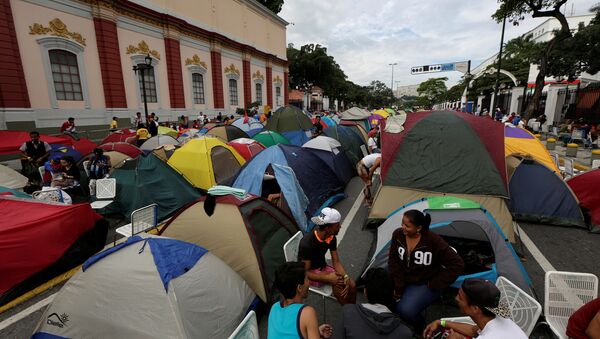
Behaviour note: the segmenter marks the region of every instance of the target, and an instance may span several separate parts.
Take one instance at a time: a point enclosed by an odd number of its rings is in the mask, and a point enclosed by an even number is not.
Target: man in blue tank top
[[[268,320],[268,338],[286,339],[297,338],[319,339],[320,338],[330,338],[332,334],[332,329],[330,325],[326,324],[319,326],[315,309],[302,303],[308,294],[309,284],[304,263],[298,262],[287,262],[278,267],[275,273],[275,284],[281,295],[281,300],[272,305]]]

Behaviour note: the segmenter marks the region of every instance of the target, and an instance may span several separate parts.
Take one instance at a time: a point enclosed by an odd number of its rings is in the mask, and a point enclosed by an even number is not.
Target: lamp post
[[[142,97],[144,102],[144,106],[146,123],[148,122],[148,115],[147,98],[145,84],[145,70],[149,70],[153,69],[152,62],[152,58],[149,54],[144,58],[144,62],[143,64],[135,65],[133,66],[133,70],[136,75],[138,70],[139,70],[142,78]]]
[[[503,19],[500,45],[498,57],[498,61],[494,91],[492,103],[492,108],[491,106],[490,111],[494,111],[494,106],[497,106],[498,88],[499,86],[501,66],[502,61],[503,45],[504,37],[505,33],[506,15],[505,15]]]
[[[391,89],[393,93],[393,89],[394,79],[393,81],[394,75],[394,66],[398,64],[396,63],[391,63],[388,65],[392,66],[392,72],[391,85]]]

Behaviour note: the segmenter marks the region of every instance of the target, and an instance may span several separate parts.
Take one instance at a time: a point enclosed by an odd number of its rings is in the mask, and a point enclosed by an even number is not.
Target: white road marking
[[[340,231],[337,236],[338,247],[339,247],[344,236],[347,230],[354,219],[358,210],[361,206],[364,199],[364,194],[362,190],[361,190],[351,208],[346,215],[342,223]],[[326,259],[330,261],[331,257],[329,250],[326,254]]]
[[[557,271],[554,267],[547,259],[533,242],[519,225],[515,223],[514,225],[515,229],[520,238],[522,242],[532,255],[544,271],[544,272],[553,271]]]
[[[0,331],[1,331],[19,321],[27,317],[33,313],[46,306],[51,302],[52,302],[57,292],[31,306],[20,312],[8,318],[0,323]]]

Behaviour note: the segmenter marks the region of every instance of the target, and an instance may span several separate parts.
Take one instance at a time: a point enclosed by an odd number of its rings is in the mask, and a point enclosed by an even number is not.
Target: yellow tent
[[[190,183],[196,187],[207,190],[214,185],[225,183],[234,176],[245,162],[244,158],[238,154],[235,150],[216,137],[201,137],[190,140],[180,148],[175,151],[169,159],[167,163],[185,177]]]
[[[386,110],[382,109],[378,110],[377,110],[372,113],[375,114],[382,116],[384,118],[388,118],[390,114]]]
[[[178,136],[178,132],[175,130],[171,128],[164,126],[159,126],[158,129],[158,134],[161,135],[168,135],[174,138],[177,138]]]
[[[528,157],[535,159],[538,162],[544,165],[556,173],[560,173],[549,153],[541,142],[526,130],[519,128],[505,127],[505,157],[513,156]]]

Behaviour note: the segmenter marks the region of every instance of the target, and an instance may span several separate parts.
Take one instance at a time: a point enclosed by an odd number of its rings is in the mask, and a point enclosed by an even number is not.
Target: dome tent
[[[288,139],[294,145],[300,146],[310,139],[313,125],[309,117],[304,114],[300,109],[294,106],[289,105],[287,106],[281,107],[274,112],[271,118],[268,119],[265,128],[266,130],[278,132]]]
[[[261,151],[265,149],[265,146],[253,139],[245,138],[239,138],[229,142],[228,145],[232,147],[247,161],[249,160]]]
[[[199,246],[173,239],[145,235],[130,237],[126,242],[98,254],[86,261],[83,266],[61,289],[44,313],[34,332],[33,338],[201,338],[225,338],[233,332],[254,300],[255,295],[242,278],[214,254]]]
[[[289,140],[285,137],[277,132],[269,131],[263,131],[254,135],[253,139],[257,141],[266,147],[268,147],[279,144],[283,144],[287,145],[291,144]]]

